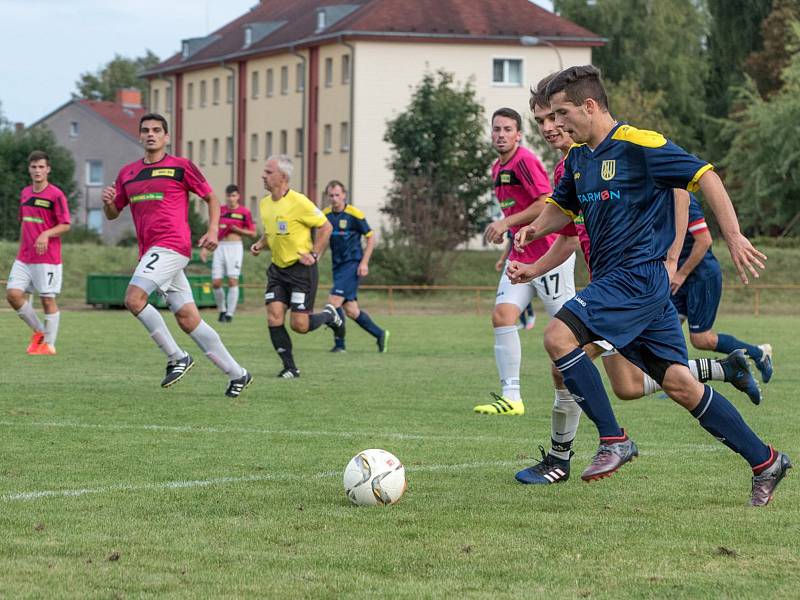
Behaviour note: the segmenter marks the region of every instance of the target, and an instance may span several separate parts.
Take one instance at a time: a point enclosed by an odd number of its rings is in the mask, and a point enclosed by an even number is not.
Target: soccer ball
[[[382,449],[367,449],[359,453],[350,460],[344,472],[343,481],[345,491],[347,496],[354,504],[362,506],[371,505],[385,505],[397,503],[406,489],[405,470],[399,459],[392,454]]]

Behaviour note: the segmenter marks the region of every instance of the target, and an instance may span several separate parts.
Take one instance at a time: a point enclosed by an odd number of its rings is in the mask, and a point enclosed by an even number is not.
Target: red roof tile
[[[103,119],[133,138],[138,140],[139,136],[139,118],[147,112],[144,108],[129,108],[113,102],[107,101],[87,100],[83,99],[76,101],[82,106],[90,110]]]

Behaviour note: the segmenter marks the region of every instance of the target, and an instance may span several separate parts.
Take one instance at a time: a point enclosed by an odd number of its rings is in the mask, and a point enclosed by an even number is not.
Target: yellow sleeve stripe
[[[323,214],[327,215],[331,213],[331,207],[325,207],[327,208],[323,209]]]
[[[345,208],[344,212],[353,216],[359,219],[364,219],[365,217],[364,213],[359,209],[353,206],[348,204]]]
[[[554,200],[549,197],[546,199],[546,203],[553,204],[574,221],[577,217],[577,215],[571,211],[563,207]]]
[[[616,140],[623,141],[650,148],[658,148],[664,146],[667,142],[666,138],[661,134],[654,131],[638,129],[629,125],[622,125],[613,134],[612,139]]]
[[[363,237],[368,238],[373,236],[374,232],[371,230],[365,234],[364,235]]]
[[[712,164],[706,164],[697,171],[692,179],[688,184],[686,189],[690,192],[695,192],[699,190],[699,180],[707,171],[715,169]]]

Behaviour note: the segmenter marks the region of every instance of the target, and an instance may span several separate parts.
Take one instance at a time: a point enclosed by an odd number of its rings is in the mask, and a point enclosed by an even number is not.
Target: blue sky
[[[142,56],[148,48],[164,59],[179,50],[180,39],[205,35],[246,12],[257,0],[71,0],[0,0],[0,102],[0,110],[9,121],[29,124],[41,118],[68,100],[81,73],[95,71],[112,59],[115,53],[129,57]],[[553,9],[550,0],[532,0],[548,9]]]

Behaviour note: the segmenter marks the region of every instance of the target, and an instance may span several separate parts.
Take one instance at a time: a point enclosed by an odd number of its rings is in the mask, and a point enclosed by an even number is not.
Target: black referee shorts
[[[318,265],[307,266],[298,261],[287,267],[279,267],[272,262],[267,270],[267,283],[265,293],[265,305],[274,302],[281,302],[291,308],[293,312],[312,313],[318,284]]]

